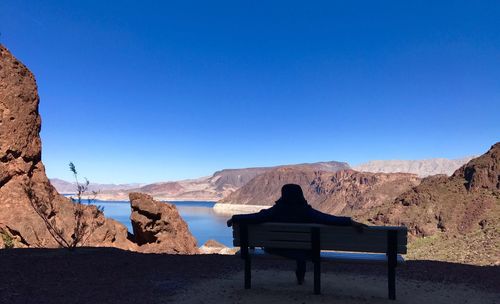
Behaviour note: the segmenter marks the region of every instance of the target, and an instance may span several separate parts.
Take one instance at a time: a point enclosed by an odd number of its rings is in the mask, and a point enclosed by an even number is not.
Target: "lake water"
[[[226,223],[229,217],[216,214],[213,210],[214,202],[204,202],[181,201],[177,202],[170,202],[176,206],[182,217],[187,223],[191,232],[198,241],[198,246],[202,245],[208,240],[213,239],[229,247],[232,247],[232,232],[231,228],[227,227]],[[104,207],[104,213],[106,217],[112,218],[124,224],[132,234],[132,228],[130,220],[130,212],[131,214],[130,202],[126,201],[104,201],[96,200],[94,204]]]

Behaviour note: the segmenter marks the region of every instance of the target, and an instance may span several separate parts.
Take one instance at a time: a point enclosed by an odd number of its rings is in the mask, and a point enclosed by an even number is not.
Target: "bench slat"
[[[252,247],[262,247],[275,248],[296,249],[305,249],[310,250],[312,247],[311,242],[307,242],[281,241],[273,241],[271,240],[262,242],[262,241],[253,240],[253,241],[249,240],[249,246]],[[240,245],[236,245],[234,246],[238,246]]]
[[[352,252],[363,252],[386,253],[386,249],[383,245],[377,244],[372,244],[338,243],[336,244],[332,244],[322,245],[320,249],[325,250],[348,251]],[[312,248],[311,242],[292,241],[270,240],[249,240],[249,246],[252,247],[282,248],[294,249],[306,249],[308,250]],[[407,254],[407,249],[406,245],[402,245],[397,247],[397,253],[402,254]],[[237,247],[241,245],[239,242],[234,241],[233,245]]]
[[[320,231],[321,243],[355,243],[353,242],[362,243],[370,242],[386,244],[387,240],[387,232],[375,232],[366,230],[361,233],[350,231],[342,231],[338,233],[331,233],[327,231]],[[249,239],[260,239],[265,240],[274,239],[287,240],[306,241],[310,240],[310,233],[302,232],[288,232],[276,231],[252,230],[249,233]],[[398,235],[398,244],[404,245],[408,242],[405,234]],[[236,232],[233,237],[239,240],[239,236]]]
[[[307,232],[313,227],[325,228],[338,229],[354,229],[350,226],[339,226],[318,224],[306,223],[287,223],[271,222],[266,223],[252,224],[248,226],[252,226],[256,228],[265,227],[276,227],[283,228],[288,230],[301,231]],[[396,230],[404,232],[407,232],[407,228],[403,226],[369,226],[364,229],[373,230],[381,230],[385,231],[390,230]],[[238,223],[234,223],[234,227],[238,227]]]
[[[321,261],[329,261],[343,263],[357,263],[380,264],[387,264],[387,256],[384,254],[353,253],[339,252],[334,252],[323,251],[321,254]],[[255,249],[248,251],[252,256],[258,258],[281,259],[289,259],[281,256],[267,253],[262,249]],[[401,255],[397,255],[397,263],[402,265],[405,261]]]

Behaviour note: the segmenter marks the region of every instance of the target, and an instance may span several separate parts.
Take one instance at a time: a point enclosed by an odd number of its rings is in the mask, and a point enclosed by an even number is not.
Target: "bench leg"
[[[244,285],[245,289],[250,289],[251,287],[251,261],[249,257],[248,257],[246,258],[245,259],[244,279]]]
[[[300,286],[301,285],[303,284],[306,270],[306,261],[304,260],[297,260],[296,263],[296,274],[297,282]]]
[[[321,276],[320,263],[321,262],[317,261],[315,262],[314,263],[314,294],[318,294],[317,295],[321,294]]]
[[[389,266],[388,269],[388,295],[390,300],[395,300],[396,298],[395,278],[395,267],[393,266]]]

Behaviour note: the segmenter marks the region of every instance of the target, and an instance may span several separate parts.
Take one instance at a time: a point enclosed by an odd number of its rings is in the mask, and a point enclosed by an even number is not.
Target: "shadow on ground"
[[[62,249],[16,249],[0,250],[0,303],[155,303],[170,302],[180,295],[188,295],[193,288],[214,279],[223,279],[237,288],[242,288],[243,277],[239,275],[243,265],[239,257],[216,255],[177,255],[143,254],[111,248],[81,248],[73,252]],[[444,284],[458,284],[489,293],[500,293],[500,266],[478,266],[430,261],[408,261],[406,265],[397,269],[397,278],[403,281],[408,280]],[[325,263],[323,267],[325,274],[324,288],[328,288],[329,276],[345,274],[354,281],[357,275],[376,277],[383,283],[386,279],[386,270],[383,266],[373,265],[337,265]],[[290,278],[290,286],[294,286],[293,261],[258,260],[252,266],[258,273],[275,273],[276,276]],[[312,290],[304,289],[304,297],[311,297]],[[273,280],[269,280],[268,289],[273,290]],[[276,284],[287,284],[280,279]]]

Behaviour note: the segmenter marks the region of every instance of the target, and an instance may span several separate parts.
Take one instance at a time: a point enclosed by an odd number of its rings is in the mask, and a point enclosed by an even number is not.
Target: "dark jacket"
[[[276,203],[272,208],[261,210],[259,213],[235,215],[231,218],[233,223],[244,223],[251,224],[267,222],[305,223],[312,223],[330,225],[347,226],[351,226],[352,224],[351,218],[347,217],[343,217],[326,214],[314,209],[304,200],[303,202],[295,203],[289,201],[285,201],[280,199]]]

